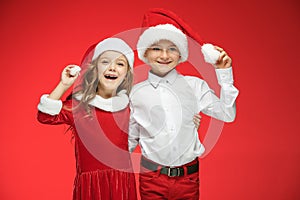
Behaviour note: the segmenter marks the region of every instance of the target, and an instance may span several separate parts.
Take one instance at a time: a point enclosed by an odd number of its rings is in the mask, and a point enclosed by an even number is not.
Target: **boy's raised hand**
[[[227,54],[221,47],[215,46],[215,50],[216,48],[220,53],[219,59],[217,61],[215,65],[217,69],[223,69],[231,67],[232,63],[232,60]]]

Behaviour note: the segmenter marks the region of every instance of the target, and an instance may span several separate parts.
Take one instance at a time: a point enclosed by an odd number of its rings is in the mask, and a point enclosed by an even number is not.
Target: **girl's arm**
[[[71,111],[66,109],[61,109],[63,108],[63,104],[61,100],[60,100],[63,94],[70,88],[77,78],[78,78],[79,74],[80,73],[76,72],[73,77],[70,73],[72,68],[76,66],[77,65],[67,65],[69,66],[65,67],[63,71],[61,76],[61,80],[59,83],[52,92],[48,95],[46,94],[42,95],[42,96],[38,105],[38,113],[37,118],[39,122],[47,124],[63,124],[63,123],[72,125],[73,121],[72,117],[72,113]],[[65,106],[71,109],[72,105],[72,101],[66,101],[68,102],[64,102],[64,106]]]

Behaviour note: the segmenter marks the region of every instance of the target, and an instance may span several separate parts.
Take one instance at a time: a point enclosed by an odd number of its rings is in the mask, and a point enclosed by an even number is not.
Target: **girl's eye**
[[[118,66],[125,66],[125,64],[121,62],[117,63]]]
[[[101,64],[106,65],[110,63],[106,60],[102,60],[101,63]]]

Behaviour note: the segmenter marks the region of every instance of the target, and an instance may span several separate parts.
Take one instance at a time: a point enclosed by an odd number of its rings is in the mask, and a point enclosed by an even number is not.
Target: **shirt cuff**
[[[232,67],[228,67],[230,68],[220,69],[216,69],[216,73],[218,81],[218,82],[221,86],[223,83],[232,84],[233,84],[233,78]]]
[[[38,110],[44,113],[51,115],[55,115],[59,114],[62,108],[62,101],[60,100],[55,100],[48,98],[49,95],[47,94],[45,94],[41,96],[40,101],[38,105]]]

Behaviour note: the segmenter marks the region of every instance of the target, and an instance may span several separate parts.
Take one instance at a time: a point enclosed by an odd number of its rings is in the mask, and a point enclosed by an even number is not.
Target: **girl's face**
[[[180,53],[176,45],[170,41],[168,40],[160,40],[160,41],[150,46],[146,51],[144,56],[148,61],[151,66],[151,71],[155,74],[162,77],[166,75],[168,73],[178,65],[180,57]]]
[[[104,51],[106,52],[102,53],[98,59],[97,64],[98,69],[99,85],[99,90],[98,90],[101,96],[103,96],[103,94],[107,95],[111,94],[113,97],[116,93],[117,89],[124,79],[128,71],[129,66],[126,57],[122,54],[118,52],[114,51]]]

